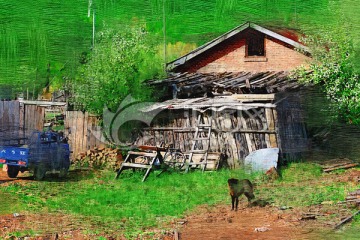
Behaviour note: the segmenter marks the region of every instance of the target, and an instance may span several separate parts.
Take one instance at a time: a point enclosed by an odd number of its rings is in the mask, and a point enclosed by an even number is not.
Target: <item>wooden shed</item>
[[[165,79],[148,81],[147,84],[161,92],[162,101],[143,111],[148,112],[161,109],[163,110],[152,122],[151,126],[142,130],[142,135],[137,139],[137,144],[158,144],[162,142],[171,143],[185,152],[191,150],[197,123],[198,116],[202,115],[203,123],[211,126],[210,147],[209,152],[220,152],[228,158],[226,164],[232,167],[236,167],[242,164],[244,159],[249,153],[259,149],[276,147],[280,149],[281,156],[287,158],[296,158],[308,148],[307,135],[301,105],[302,98],[301,93],[302,87],[296,80],[289,77],[290,71],[302,64],[306,64],[309,59],[308,49],[300,43],[294,37],[290,38],[273,31],[252,23],[245,23],[185,55],[171,62],[167,66],[169,77]]]

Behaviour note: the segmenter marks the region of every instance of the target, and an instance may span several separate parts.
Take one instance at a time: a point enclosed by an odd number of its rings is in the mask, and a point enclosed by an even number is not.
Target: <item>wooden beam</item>
[[[19,102],[24,104],[27,105],[31,105],[48,106],[65,106],[68,104],[65,102],[59,102],[43,101],[39,101],[23,100],[19,100]]]
[[[147,169],[152,168],[152,165],[146,164],[131,163],[127,162],[123,162],[122,165],[124,167],[140,168],[144,168]]]
[[[263,100],[261,101],[268,100],[274,100],[275,98],[275,94],[234,94],[233,93],[232,98],[242,101],[247,100],[257,101],[255,100]]]
[[[213,128],[211,129],[215,132],[220,132],[239,133],[249,133],[268,134],[275,134],[277,133],[276,130],[266,130],[246,129],[230,129],[226,130],[215,128]],[[142,130],[149,131],[165,131],[184,132],[195,132],[195,127],[186,128],[178,127],[156,127],[152,128],[145,128]]]
[[[131,155],[129,154],[133,155],[142,156],[151,157],[155,157],[156,155],[156,153],[146,152],[142,152],[128,151],[128,155]]]
[[[360,214],[360,210],[356,212],[352,215],[348,217],[343,220],[338,224],[333,228],[335,229],[339,229],[341,226],[350,221],[357,215]]]

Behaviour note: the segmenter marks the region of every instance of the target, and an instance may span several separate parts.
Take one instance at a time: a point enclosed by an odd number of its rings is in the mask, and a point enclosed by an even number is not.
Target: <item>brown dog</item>
[[[228,179],[228,183],[229,191],[231,196],[232,204],[232,209],[230,210],[234,210],[234,206],[236,211],[237,211],[238,207],[239,198],[243,193],[247,198],[250,205],[251,200],[255,198],[254,194],[253,193],[253,186],[251,182],[247,179],[240,180],[238,179],[230,178],[232,179]]]

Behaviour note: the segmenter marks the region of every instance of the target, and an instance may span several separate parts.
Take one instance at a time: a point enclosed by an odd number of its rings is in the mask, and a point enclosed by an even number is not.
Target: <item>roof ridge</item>
[[[310,52],[309,48],[308,48],[302,44],[282,35],[252,22],[248,21],[228,31],[216,38],[202,45],[188,53],[168,63],[167,63],[166,67],[168,71],[173,69],[184,64],[191,59],[201,54],[207,50],[234,36],[239,33],[246,29],[250,28],[254,29],[280,41],[302,50],[306,53]]]

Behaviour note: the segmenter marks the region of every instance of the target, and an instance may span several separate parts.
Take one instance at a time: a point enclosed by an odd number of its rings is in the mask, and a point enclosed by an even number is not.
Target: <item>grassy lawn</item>
[[[118,180],[114,179],[115,173],[108,171],[72,171],[66,180],[48,178],[44,181],[39,182],[31,181],[25,184],[12,183],[0,188],[0,199],[6,199],[2,204],[1,214],[25,211],[31,212],[58,213],[69,214],[78,218],[86,224],[96,225],[102,231],[111,233],[122,232],[128,237],[135,236],[145,229],[156,227],[175,218],[179,218],[190,211],[203,204],[212,205],[220,203],[230,204],[227,187],[227,179],[231,177],[242,178],[249,178],[257,184],[255,194],[258,198],[265,199],[275,206],[283,206],[300,207],[313,205],[328,201],[338,202],[344,200],[347,193],[360,187],[359,185],[342,182],[331,181],[324,178],[320,168],[314,164],[298,163],[292,164],[281,172],[282,178],[272,182],[268,182],[259,174],[246,175],[242,170],[223,170],[215,172],[192,172],[187,174],[177,173],[164,173],[159,176],[152,172],[146,182],[140,182],[143,175],[137,172],[125,171]],[[359,216],[353,222],[354,226],[359,227]]]
[[[82,173],[65,181],[52,180],[48,178],[41,182],[30,182],[26,184],[12,184],[2,188],[0,192],[14,197],[21,202],[21,208],[11,210],[16,211],[26,210],[32,212],[42,211],[47,212],[60,212],[83,217],[89,221],[94,221],[102,227],[116,232],[124,231],[128,234],[137,234],[140,229],[155,227],[162,222],[180,217],[187,211],[193,209],[198,205],[207,204],[211,205],[228,200],[227,181],[228,177],[239,177],[254,179],[256,175],[249,176],[239,170],[235,171],[225,170],[216,172],[195,172],[187,174],[175,173],[166,173],[156,176],[157,172],[151,174],[145,182],[141,182],[142,174],[129,171],[124,172],[118,180],[114,179],[115,173],[107,171],[102,171]]]

